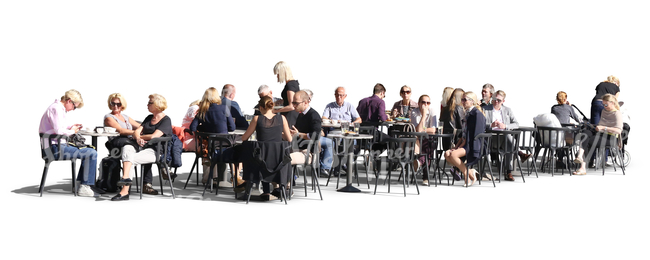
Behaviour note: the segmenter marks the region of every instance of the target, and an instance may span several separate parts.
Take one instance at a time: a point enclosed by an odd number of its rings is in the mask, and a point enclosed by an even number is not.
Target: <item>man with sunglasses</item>
[[[299,149],[303,149],[307,148],[307,142],[302,142],[302,140],[313,140],[315,134],[316,135],[320,136],[321,130],[321,117],[317,111],[310,107],[310,100],[309,95],[304,91],[302,90],[295,93],[293,100],[291,104],[299,114],[295,124],[290,130],[292,136],[298,136]]]
[[[498,90],[492,97],[492,104],[484,106],[484,112],[486,119],[486,126],[494,130],[509,130],[518,128],[519,124],[510,108],[503,105],[505,103],[506,93],[502,90]],[[513,167],[512,163],[509,162],[505,180],[510,181],[514,181],[512,174]],[[520,151],[518,153],[522,162],[528,159],[531,156]],[[505,161],[512,162],[512,155],[506,155]],[[509,139],[505,140],[509,145],[513,145],[513,140]],[[497,158],[499,157],[492,156],[492,158]],[[492,143],[495,145],[498,143],[494,142]]]

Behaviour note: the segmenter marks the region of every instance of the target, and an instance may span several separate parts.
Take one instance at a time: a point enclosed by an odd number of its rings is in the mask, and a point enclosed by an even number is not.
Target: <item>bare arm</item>
[[[107,126],[115,128],[118,133],[123,136],[133,135],[134,131],[135,130],[131,130],[127,129],[121,127],[118,122],[114,118],[110,117],[106,117],[104,121],[104,125]],[[133,119],[128,118],[131,120]]]
[[[285,112],[294,111],[294,107],[293,107],[292,103],[294,99],[295,92],[293,91],[287,91],[287,93],[288,105],[280,109],[275,110],[274,108],[273,113],[280,113]]]
[[[283,123],[283,133],[282,131],[283,139],[286,141],[291,141],[292,139],[291,132],[288,126],[288,123],[285,117],[283,116],[282,115]]]
[[[256,129],[257,121],[259,116],[254,116],[251,121],[248,128],[242,137],[243,142],[244,141],[247,141],[252,134],[253,134]]]

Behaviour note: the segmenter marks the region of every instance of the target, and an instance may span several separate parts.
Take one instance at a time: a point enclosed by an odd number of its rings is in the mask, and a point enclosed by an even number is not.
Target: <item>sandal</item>
[[[572,175],[585,175],[587,174],[586,171],[577,171],[572,173],[574,174]]]
[[[584,161],[581,157],[577,157],[574,159],[574,163],[579,164],[583,163]]]

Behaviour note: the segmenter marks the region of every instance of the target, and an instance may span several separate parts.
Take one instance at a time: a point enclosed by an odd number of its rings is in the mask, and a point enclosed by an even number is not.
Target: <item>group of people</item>
[[[411,89],[408,85],[400,88],[401,100],[395,102],[388,114],[385,105],[386,88],[380,82],[373,87],[373,95],[359,101],[356,107],[346,100],[347,95],[345,87],[337,87],[334,91],[334,101],[326,105],[321,116],[310,104],[314,94],[310,90],[302,89],[286,63],[281,61],[276,64],[273,70],[279,83],[286,83],[279,98],[275,98],[269,86],[263,85],[258,88],[259,101],[255,108],[255,115],[247,121],[235,99],[236,88],[230,84],[225,85],[219,94],[216,88],[208,88],[201,99],[191,103],[180,126],[172,126],[172,120],[164,112],[167,107],[166,99],[158,94],[150,94],[147,106],[150,114],[140,122],[122,113],[127,107],[126,99],[118,92],[108,96],[108,105],[110,112],[104,116],[104,125],[115,128],[124,142],[115,142],[123,165],[123,177],[118,183],[122,187],[112,200],[128,200],[131,181],[130,169],[133,165],[148,164],[156,162],[155,153],[147,142],[158,137],[177,135],[186,151],[193,151],[199,147],[194,141],[194,132],[227,133],[237,129],[246,130],[240,140],[247,141],[255,132],[257,141],[286,141],[307,140],[318,141],[320,150],[307,152],[320,152],[320,177],[338,174],[332,171],[334,143],[326,134],[334,129],[322,128],[322,120],[380,123],[392,118],[409,117],[413,131],[435,134],[440,123],[443,133],[457,133],[458,135],[443,141],[446,162],[460,170],[455,175],[468,174],[466,185],[472,185],[477,178],[492,178],[466,169],[465,164],[478,158],[481,145],[475,137],[488,129],[517,129],[519,125],[511,108],[505,106],[506,94],[503,90],[496,91],[491,84],[484,84],[481,93],[482,99],[472,92],[448,87],[444,89],[440,106],[433,105],[429,95],[421,95],[417,101],[411,99]],[[608,133],[613,138],[623,130],[623,121],[617,99],[619,91],[619,80],[612,76],[597,86],[597,94],[592,103],[591,119],[597,130]],[[70,90],[48,107],[41,120],[39,132],[46,134],[71,135],[81,130],[82,125],[66,123],[66,113],[82,107],[84,103],[80,93],[75,90]],[[63,145],[61,151],[51,143],[43,145],[44,149],[51,149],[53,154],[63,153],[68,157],[82,159],[78,180],[80,184],[77,191],[80,196],[97,196],[104,191],[94,186],[97,163],[97,153],[95,149]],[[568,102],[566,93],[560,91],[557,96],[558,104],[552,107],[551,112],[563,123],[568,123],[569,118],[580,121]],[[592,133],[582,143],[576,162],[581,163],[581,168],[574,174],[585,174],[584,154],[596,140],[596,134]],[[311,160],[305,153],[306,146],[303,141],[291,154],[292,165]],[[263,183],[263,198],[272,199],[278,196],[277,183]],[[152,173],[147,169],[143,174],[144,181],[143,192],[154,195],[158,193],[152,186]],[[238,174],[240,165],[235,165],[233,181],[238,188],[243,188],[244,182]],[[417,144],[415,153],[428,152],[432,145],[427,142]],[[504,179],[513,180],[511,163]],[[531,155],[519,151],[520,160],[526,161]],[[428,184],[428,174],[423,174],[423,184]],[[424,161],[416,161],[413,166],[420,168]],[[386,149],[381,145],[376,145],[377,149]],[[225,171],[225,167],[220,167],[219,172]]]

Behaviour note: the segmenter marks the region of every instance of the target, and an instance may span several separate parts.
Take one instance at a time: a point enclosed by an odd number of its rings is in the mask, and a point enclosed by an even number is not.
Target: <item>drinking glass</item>
[[[357,134],[359,134],[360,123],[356,122],[352,124],[354,124],[354,132]]]
[[[347,121],[341,121],[341,131],[343,134],[347,134],[349,131],[349,122]]]

